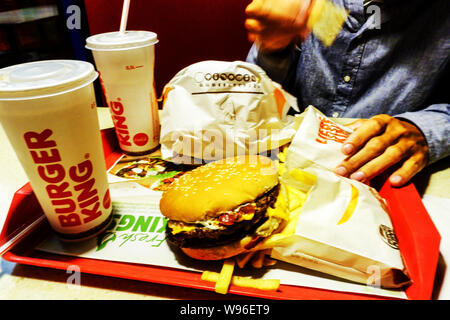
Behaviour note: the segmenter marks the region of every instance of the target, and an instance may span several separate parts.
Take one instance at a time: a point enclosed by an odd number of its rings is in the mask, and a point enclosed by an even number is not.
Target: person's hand
[[[394,186],[400,186],[404,185],[417,173],[424,168],[428,160],[428,146],[425,138],[420,130],[414,125],[408,122],[397,119],[385,114],[381,114],[373,117],[367,120],[359,120],[347,126],[355,131],[345,140],[341,151],[348,156],[341,164],[336,167],[335,173],[363,182],[367,182],[374,177],[388,168],[403,160],[402,166],[391,175],[389,179],[390,183]]]
[[[248,17],[245,22],[245,26],[247,30],[249,40],[253,42],[257,42],[261,50],[266,51],[275,51],[283,49],[293,43],[305,38],[309,32],[306,27],[306,23],[309,12],[310,0],[255,0],[247,6],[245,13]]]

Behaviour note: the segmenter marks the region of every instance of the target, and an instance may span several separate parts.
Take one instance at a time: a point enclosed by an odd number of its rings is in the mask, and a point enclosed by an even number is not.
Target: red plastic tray
[[[389,183],[383,182],[378,190],[380,194],[387,202],[390,209],[392,222],[396,231],[400,249],[411,278],[412,283],[406,290],[407,299],[417,299],[422,300],[431,298],[434,280],[439,254],[440,236],[424,207],[415,186],[411,184],[401,188],[392,188]],[[78,265],[82,272],[107,276],[138,280],[162,284],[186,287],[214,291],[214,284],[200,279],[200,273],[161,267],[119,262],[105,261],[53,254],[40,251],[34,249],[40,239],[49,232],[47,223],[42,223],[39,227],[3,256],[6,260],[17,263],[65,270],[72,265]],[[286,285],[281,285],[279,290],[275,292],[268,292],[254,289],[231,286],[229,292],[233,294],[272,299],[325,299],[329,300],[340,299],[387,299],[383,297],[340,292],[328,290]],[[4,227],[0,236],[0,245],[5,241],[6,237],[16,230],[24,228],[43,214],[30,186],[27,184],[15,193]],[[121,155],[113,129],[102,130],[102,136],[106,163],[110,167]]]

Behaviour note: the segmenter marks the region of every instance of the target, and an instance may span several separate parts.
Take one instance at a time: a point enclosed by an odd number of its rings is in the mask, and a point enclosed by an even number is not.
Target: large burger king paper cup
[[[32,188],[51,226],[62,240],[77,241],[91,237],[103,231],[111,221],[112,209],[98,121],[94,91],[92,83],[98,76],[91,63],[71,60],[50,60],[22,64],[0,69],[0,121],[17,156],[30,182]]]
[[[86,40],[86,48],[92,50],[96,66],[99,73],[103,91],[111,113],[120,147],[124,152],[133,155],[148,154],[159,146],[159,125],[158,108],[154,83],[154,73],[155,45],[158,41],[155,33],[147,31],[126,31],[125,33],[113,32],[94,35]]]

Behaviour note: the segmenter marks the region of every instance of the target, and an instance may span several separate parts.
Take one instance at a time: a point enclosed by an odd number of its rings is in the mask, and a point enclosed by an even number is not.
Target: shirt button
[[[344,78],[344,81],[348,83],[351,79],[350,76],[346,75]]]
[[[335,118],[339,116],[339,113],[337,112],[333,112],[332,117],[336,117]]]

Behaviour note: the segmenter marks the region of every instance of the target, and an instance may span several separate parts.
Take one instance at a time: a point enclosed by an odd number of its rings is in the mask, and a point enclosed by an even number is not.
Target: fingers
[[[244,22],[248,33],[248,37],[249,41],[253,42],[257,42],[260,49],[264,51],[274,51],[283,49],[290,45],[297,38],[297,34],[288,33],[284,31],[271,27],[262,23],[258,20],[252,19],[248,19]]]
[[[341,151],[345,154],[348,155],[352,154],[356,150],[355,146],[351,143],[352,140],[347,139],[347,143],[345,143],[342,147]],[[353,122],[345,126],[354,131],[356,130],[364,124],[367,120],[366,119],[362,119]],[[345,171],[344,173],[341,173],[341,175],[345,175]]]
[[[335,173],[363,182],[367,182],[374,177],[395,164],[404,161],[400,169],[390,176],[390,181],[393,186],[400,186],[405,184],[417,173],[424,168],[427,162],[428,153],[428,149],[425,138],[419,129],[411,123],[399,120],[386,115],[381,115],[362,122],[358,122],[351,124],[355,130],[347,139],[342,148],[342,152],[349,156],[335,169]]]
[[[398,138],[394,135],[385,134],[371,139],[367,142],[363,148],[351,157],[344,161],[343,166],[349,170],[349,174],[355,168],[361,168],[359,171],[367,172],[366,171],[373,173],[369,176],[367,175],[363,178],[369,179],[386,169],[384,163],[388,162],[393,164],[401,160],[405,156],[406,150],[402,150],[405,148],[397,145],[393,146],[394,141]],[[358,177],[352,177],[358,180],[363,180],[359,173]],[[376,159],[376,162],[371,160]]]
[[[306,29],[306,19],[298,19],[298,14],[304,5],[303,1],[255,0],[247,6],[245,11],[247,18],[245,25],[248,32],[248,39],[252,42],[257,42],[260,48],[266,51],[275,51],[283,49],[295,42],[306,37],[308,33]]]
[[[392,185],[398,187],[405,185],[409,181],[419,172],[425,167],[426,163],[426,158],[421,154],[416,154],[405,161],[401,168],[396,171],[390,176],[389,180]]]
[[[343,176],[350,176],[350,178],[360,181],[366,181],[370,179],[375,175],[386,169],[386,162],[392,155],[392,150],[383,155],[388,147],[393,144],[399,135],[391,133],[384,133],[386,125],[384,120],[372,119],[364,121],[359,121],[352,123],[349,127],[355,130],[346,140],[342,148],[342,152],[350,156],[340,164],[335,170],[336,173]],[[392,158],[388,162],[396,161],[397,162],[402,159]],[[371,161],[380,156],[382,156],[376,161]]]
[[[264,6],[264,1],[260,0],[254,0],[246,7],[245,12],[246,16],[250,18],[265,18],[267,15],[267,10],[263,10]]]
[[[264,27],[258,20],[252,19],[247,19],[244,24],[244,25],[247,30],[248,34],[248,38],[250,42],[254,42],[257,41],[258,37],[258,35],[262,33],[264,29]]]
[[[354,123],[351,127],[356,128],[356,130],[348,137],[342,148],[342,152],[347,155],[354,154],[359,149],[363,147],[367,141],[374,137],[383,133],[389,121],[386,117],[390,117],[386,115],[380,115],[372,118],[363,122],[358,122]]]
[[[246,17],[256,19],[264,22],[277,25],[290,26],[294,24],[296,17],[301,7],[302,3],[301,1],[297,1],[263,0],[255,0],[246,7],[245,11]]]
[[[380,155],[379,152],[375,153],[366,149],[364,149],[357,154],[364,154],[357,158],[358,162],[353,162],[351,161],[346,165],[349,166],[349,170],[353,170],[350,168],[357,168],[357,170],[350,175],[350,178],[356,180],[363,182],[366,182],[400,161],[407,156],[407,152],[403,150],[403,148],[397,145],[388,146]]]
[[[255,19],[246,19],[245,23],[245,27],[249,33],[259,33],[263,32],[264,28],[264,25],[261,24],[261,22]]]

